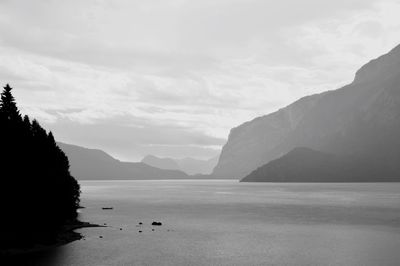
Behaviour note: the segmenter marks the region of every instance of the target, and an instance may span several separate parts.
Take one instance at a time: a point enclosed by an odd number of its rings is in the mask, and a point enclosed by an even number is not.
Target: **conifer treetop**
[[[2,93],[1,92],[0,101],[0,113],[5,116],[8,120],[16,119],[17,118],[21,118],[18,108],[16,104],[15,99],[11,93],[12,87],[9,86],[9,84],[6,84]]]

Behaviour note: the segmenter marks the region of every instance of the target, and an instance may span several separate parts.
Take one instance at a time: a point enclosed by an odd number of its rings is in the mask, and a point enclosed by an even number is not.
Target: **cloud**
[[[158,66],[177,65],[181,70],[187,67],[207,67],[216,60],[222,58],[231,58],[234,53],[238,57],[246,57],[262,52],[269,46],[273,49],[277,48],[272,40],[280,39],[280,31],[284,28],[323,18],[325,19],[369,8],[377,0],[339,0],[332,2],[313,0],[296,1],[286,0],[278,1],[248,0],[186,1],[163,1],[156,0],[142,1],[76,1],[52,1],[30,2],[18,1],[2,1],[2,22],[0,26],[3,44],[31,52],[91,64],[98,63],[108,67],[117,65],[122,67],[150,65],[154,67]]]
[[[370,21],[364,21],[358,24],[354,29],[354,33],[362,37],[368,37],[372,39],[377,38],[379,38],[384,32],[384,28],[380,22],[378,21],[368,20]]]

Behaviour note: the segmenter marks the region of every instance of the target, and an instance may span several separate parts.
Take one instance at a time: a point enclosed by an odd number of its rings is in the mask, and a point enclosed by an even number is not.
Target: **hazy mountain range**
[[[302,171],[307,168],[310,174],[324,165],[333,171],[332,166],[344,167],[343,162],[349,160],[355,164],[344,168],[355,170],[357,167],[369,169],[369,180],[379,181],[385,178],[395,177],[400,179],[400,45],[388,53],[367,63],[356,73],[354,81],[350,84],[340,89],[305,97],[288,106],[268,115],[256,118],[231,130],[227,143],[223,148],[218,164],[215,168],[213,173],[214,177],[222,177],[233,176],[237,178],[243,178],[256,169],[270,162],[270,164],[259,169],[244,181],[270,181],[273,175],[276,181],[281,176],[288,175],[295,181],[296,171]],[[309,149],[298,149],[292,152],[296,147],[305,147]],[[353,181],[350,174],[348,181]],[[290,174],[288,168],[295,172]]]
[[[146,156],[140,163],[120,162],[101,150],[88,149],[77,146],[58,143],[70,159],[71,173],[79,179],[160,179],[183,178],[233,178],[240,179],[244,177],[243,181],[337,182],[341,181],[387,181],[400,180],[400,45],[388,53],[368,63],[357,72],[352,83],[339,89],[305,97],[280,110],[245,123],[231,130],[227,143],[223,148],[220,156],[209,160],[160,158],[153,156]]]
[[[160,158],[152,155],[148,155],[142,159],[142,162],[148,165],[162,169],[176,170],[180,170],[190,175],[197,175],[195,174],[207,175],[211,174],[214,168],[218,162],[218,156],[212,158],[208,160],[203,160],[191,158],[176,159],[168,158]]]
[[[70,164],[70,170],[72,175],[79,180],[125,180],[148,179],[184,179],[190,177],[185,173],[178,170],[169,170],[156,168],[140,162],[122,162],[112,157],[103,151],[95,149],[89,149],[74,145],[67,144],[58,142],[58,145],[65,153],[68,156]]]

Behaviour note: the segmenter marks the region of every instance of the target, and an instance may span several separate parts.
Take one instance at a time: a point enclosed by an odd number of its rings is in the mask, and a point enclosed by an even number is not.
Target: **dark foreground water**
[[[29,259],[31,265],[164,265],[362,265],[369,266],[400,265],[400,184],[395,183],[373,184],[283,184],[239,183],[235,181],[90,181],[82,182],[82,205],[87,207],[81,211],[81,220],[110,225],[106,228],[88,228],[79,230],[86,238]],[[151,226],[151,221],[162,221],[162,226]],[[113,210],[102,210],[102,207],[113,207]]]

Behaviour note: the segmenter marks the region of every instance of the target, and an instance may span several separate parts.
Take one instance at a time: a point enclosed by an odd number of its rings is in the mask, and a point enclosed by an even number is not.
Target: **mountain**
[[[176,161],[170,158],[160,158],[152,155],[148,155],[144,157],[141,162],[151,166],[156,167],[161,169],[172,170],[179,170],[180,168]]]
[[[361,182],[392,181],[399,181],[400,178],[391,175],[382,170],[376,161],[368,161],[359,157],[341,156],[315,151],[311,149],[302,147],[296,148],[282,157],[272,161],[257,169],[241,180],[241,182],[350,182]]]
[[[188,178],[188,175],[181,171],[177,170],[166,170],[153,167],[143,163],[122,162],[112,157],[103,151],[95,149],[89,149],[78,146],[62,143],[58,143],[58,145],[65,153],[69,157],[71,174],[79,180],[124,180],[169,179],[183,179]]]
[[[203,160],[191,158],[176,159],[166,158],[160,158],[152,155],[148,155],[142,159],[142,162],[148,165],[162,169],[169,169],[180,170],[190,175],[208,175],[212,173],[213,169],[217,164],[218,160],[218,156],[207,160]]]
[[[229,176],[239,178],[246,176],[255,169],[273,160],[281,157],[297,147],[305,147],[318,151],[343,156],[355,157],[370,162],[380,162],[380,170],[391,172],[392,177],[400,174],[400,45],[387,54],[369,62],[356,73],[354,81],[350,84],[340,89],[305,97],[278,111],[243,124],[231,130],[228,140],[221,153],[218,165],[214,169],[213,175],[217,177],[225,177]]]
[[[274,149],[278,144],[284,142],[285,138],[298,124],[302,120],[304,116],[314,105],[321,96],[316,94],[313,96],[305,97],[289,106],[269,115],[257,118],[249,122],[247,122],[231,130],[227,142],[222,149],[218,164],[214,169],[213,174],[215,176],[221,177],[242,178],[253,170],[267,162],[284,154],[277,153]]]
[[[178,166],[179,164],[179,169],[191,175],[200,174],[204,175],[208,175],[211,174],[215,166],[217,165],[218,161],[218,156],[205,160],[203,160],[191,158],[185,158],[177,160]]]

